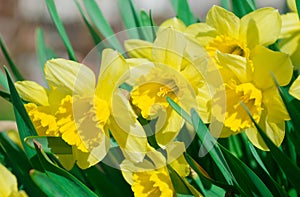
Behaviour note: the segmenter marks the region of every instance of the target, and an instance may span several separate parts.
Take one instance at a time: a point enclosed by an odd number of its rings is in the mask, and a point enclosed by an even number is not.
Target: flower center
[[[225,126],[230,128],[233,132],[240,132],[246,129],[254,126],[250,118],[243,107],[241,106],[241,102],[245,104],[250,111],[255,121],[259,123],[261,111],[263,110],[262,105],[262,94],[260,90],[255,87],[252,83],[245,83],[237,85],[231,81],[226,85],[226,98],[227,96],[225,119]]]
[[[51,114],[49,106],[37,106],[37,105],[33,103],[29,103],[24,105],[32,122],[38,134],[38,135],[45,136],[59,136],[58,127],[57,125],[55,116]]]
[[[250,52],[250,51],[247,47],[246,43],[240,41],[231,37],[220,35],[222,36],[218,36],[209,43],[206,47],[207,50],[211,57],[214,57],[217,50],[218,51],[228,54],[236,55],[247,58],[248,60]]]
[[[162,168],[162,169],[148,171],[140,172],[134,172],[133,175],[133,181],[134,181],[131,187],[136,197],[137,196],[173,196],[173,186],[170,178],[168,173],[166,169]]]
[[[174,89],[164,84],[162,84],[154,82],[149,82],[135,87],[131,93],[131,104],[138,108],[139,109],[137,109],[145,119],[150,119],[156,116],[158,111],[161,107],[165,109],[169,107],[169,105],[166,99],[167,96],[174,100],[176,100],[176,87],[175,85]],[[174,81],[170,81],[171,83],[175,83]]]
[[[137,80],[136,84],[130,94],[130,98],[133,108],[137,114],[141,114],[143,118],[150,120],[157,117],[159,110],[163,109],[164,110],[169,110],[169,105],[167,101],[166,102],[166,97],[169,97],[175,101],[179,100],[177,97],[180,90],[179,85],[179,81],[175,75],[162,70],[158,68],[153,68],[146,76],[142,76]]]

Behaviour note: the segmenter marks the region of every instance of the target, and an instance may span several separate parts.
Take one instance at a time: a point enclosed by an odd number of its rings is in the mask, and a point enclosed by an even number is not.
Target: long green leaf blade
[[[290,183],[294,186],[296,190],[300,193],[299,182],[300,184],[300,168],[285,154],[271,141],[265,132],[257,123],[254,119],[251,113],[247,107],[247,106],[242,103],[243,106],[246,111],[257,129],[259,133],[270,150],[270,152],[277,164],[279,165],[286,175]]]
[[[171,0],[171,3],[176,13],[176,16],[186,24],[187,26],[197,22],[197,20],[192,12],[190,8],[187,0]]]
[[[20,97],[19,96],[13,82],[7,69],[5,67],[5,70],[11,95],[11,100],[14,107],[14,111],[15,115],[20,138],[28,158],[32,158],[35,154],[35,151],[28,147],[25,143],[23,139],[29,136],[33,136],[37,135],[37,134],[33,125],[28,115]]]
[[[75,3],[84,21],[84,22],[88,28],[93,40],[95,45],[99,44],[102,40],[94,28],[88,20],[84,12],[83,11],[83,10],[78,1],[79,0],[74,0]]]
[[[60,184],[64,185],[65,184],[67,186],[62,188],[70,191],[70,187],[72,190],[76,188],[76,192],[75,193],[71,191],[73,195],[80,196],[98,196],[93,192],[85,185],[72,175],[68,172],[59,167],[50,160],[46,154],[42,149],[42,146],[36,142],[34,143],[36,152],[43,170],[50,179],[55,180],[54,183],[60,185]],[[51,182],[52,181],[48,179],[48,181],[50,181]]]
[[[11,102],[11,95],[8,93],[4,91],[0,90],[0,96],[6,100],[10,102]]]
[[[6,77],[4,73],[0,70],[0,84],[4,89],[8,91],[9,89]]]
[[[215,139],[210,135],[208,130],[206,126],[202,121],[194,110],[192,110],[191,113],[192,121],[193,125],[198,137],[199,137],[204,146],[209,152],[209,153],[212,157],[223,174],[228,184],[233,185],[237,182],[236,181],[224,157]]]
[[[77,60],[73,49],[70,41],[64,27],[62,22],[57,12],[54,1],[52,0],[45,0],[48,10],[53,21],[62,40],[67,50],[70,60],[76,61]]]
[[[30,177],[28,173],[31,168],[32,170],[32,166],[31,163],[22,149],[15,144],[8,136],[6,133],[2,132],[0,134],[0,152],[4,152],[4,154],[7,160],[6,160],[9,166],[10,167],[11,167],[19,182],[19,185],[22,185],[27,193],[33,196],[45,196],[41,190],[37,187]]]
[[[6,59],[11,70],[14,76],[17,81],[21,81],[25,79],[24,78],[19,71],[16,65],[13,61],[9,54],[7,49],[1,37],[0,38],[0,46],[5,58],[6,58]]]
[[[300,0],[296,0],[296,5],[298,13],[298,17],[300,18]]]
[[[61,154],[72,154],[72,147],[59,137],[49,136],[29,136],[31,137],[26,137],[24,140],[27,145],[33,149],[35,149],[34,142],[37,142],[42,145],[43,149],[46,153]]]
[[[111,27],[103,15],[99,7],[95,1],[96,0],[84,0],[84,5],[89,16],[92,21],[98,30],[107,40],[112,47],[122,53],[124,51],[123,50],[118,40],[114,35],[114,33]]]
[[[140,22],[136,12],[134,8],[131,0],[118,0],[118,5],[122,19],[124,25],[127,30],[132,29],[127,33],[129,33],[129,37],[133,39],[137,39],[141,37],[140,36],[137,27],[140,27]]]
[[[232,0],[232,3],[233,11],[237,16],[241,18],[242,17],[247,14],[255,10],[256,10],[256,6],[254,1],[250,0]]]
[[[40,65],[41,70],[43,71],[44,69],[44,64],[45,64],[47,60],[54,58],[58,57],[57,56],[54,51],[47,47],[44,40],[45,40],[44,37],[43,32],[41,28],[37,28],[36,31],[36,51]]]

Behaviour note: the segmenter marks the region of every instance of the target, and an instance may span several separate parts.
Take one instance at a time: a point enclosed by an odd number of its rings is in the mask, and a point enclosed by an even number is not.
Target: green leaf
[[[84,21],[84,22],[88,28],[93,40],[95,45],[99,44],[102,40],[94,28],[88,20],[79,3],[78,0],[74,0],[75,3],[78,9],[79,10]]]
[[[4,73],[0,70],[0,84],[5,90],[9,90],[9,89],[6,77]]]
[[[241,18],[242,17],[247,14],[255,10],[256,10],[256,6],[254,0],[232,0],[232,3],[233,11],[237,16]]]
[[[300,193],[299,182],[300,184],[300,168],[298,168],[296,164],[273,143],[269,138],[265,132],[257,123],[252,116],[252,115],[247,106],[242,103],[241,103],[244,108],[250,117],[252,121],[257,129],[260,135],[263,139],[265,143],[270,150],[270,152],[272,156],[276,162],[281,168],[284,172],[287,177],[289,182],[294,186],[296,190]]]
[[[7,61],[10,68],[14,76],[17,81],[21,81],[25,79],[24,78],[19,71],[17,67],[11,58],[5,45],[1,37],[0,38],[0,46],[5,58],[6,58],[6,62]],[[5,85],[4,87],[6,87]]]
[[[40,65],[41,70],[43,71],[44,69],[44,64],[45,64],[47,60],[54,58],[58,57],[57,56],[54,51],[47,47],[45,41],[44,42],[44,37],[43,32],[41,28],[37,28],[36,31],[36,50],[38,58]]]
[[[226,190],[226,191],[230,191],[233,192],[237,190],[238,189],[233,186],[234,185],[230,185],[214,180],[208,176],[207,175],[202,168],[191,156],[186,153],[184,155],[186,160],[194,171],[200,176],[201,180],[205,182],[206,183],[213,184]]]
[[[258,154],[256,150],[250,141],[247,142],[253,156],[257,162],[263,170],[265,173],[266,174],[262,175],[263,177],[268,180],[264,182],[267,184],[269,184],[269,187],[272,192],[275,196],[287,196],[286,192],[285,194],[284,192],[280,185],[278,184],[270,174],[266,168],[263,162]]]
[[[174,188],[176,192],[176,193],[184,195],[193,196],[201,196],[201,194],[191,185],[183,178],[179,176],[177,172],[169,165],[167,166],[168,168],[169,174],[171,178]]]
[[[264,184],[253,171],[242,162],[233,155],[226,149],[217,143],[214,138],[210,135],[209,131],[205,124],[202,121],[194,109],[191,111],[192,117],[192,122],[197,134],[204,146],[211,156],[222,173],[228,184],[236,186],[241,194],[242,195],[251,195],[254,193],[258,195],[272,195],[268,188]],[[177,111],[181,112],[180,114],[186,114],[181,111],[183,111],[176,103],[172,103],[176,107]]]
[[[192,123],[197,135],[202,143],[203,143],[203,145],[212,157],[218,167],[223,174],[224,177],[229,185],[235,185],[233,184],[237,182],[236,181],[223,155],[221,150],[217,144],[217,142],[210,134],[208,129],[194,110],[192,110],[191,113],[192,119]]]
[[[72,154],[72,146],[71,146],[64,141],[61,137],[47,136],[29,136],[31,137],[26,137],[24,140],[27,146],[31,147],[31,148],[35,149],[34,142],[37,142],[42,145],[43,149],[46,153],[61,154]]]
[[[68,172],[59,167],[50,160],[46,154],[42,149],[42,145],[37,142],[34,142],[35,148],[41,165],[43,169],[44,173],[38,172],[36,176],[32,171],[31,176],[33,179],[47,195],[51,195],[50,191],[57,189],[56,192],[62,192],[66,194],[66,196],[98,196],[93,192],[89,188]]]
[[[230,7],[229,0],[221,0],[221,7],[223,7],[225,9],[230,11]]]
[[[169,97],[167,95],[166,99],[167,101],[174,110],[181,116],[190,124],[192,125],[192,123],[193,125],[192,120],[187,112],[183,110],[180,106]]]
[[[270,174],[266,168],[263,162],[258,154],[256,150],[250,141],[248,141],[248,145],[250,149],[252,154],[256,161],[265,172],[269,175],[270,175]]]
[[[1,90],[0,91],[0,96],[6,100],[10,102],[11,102],[11,95],[8,93]]]
[[[76,61],[76,57],[72,47],[69,39],[66,32],[62,22],[57,12],[55,5],[54,0],[45,0],[48,10],[53,21],[60,36],[67,50],[70,60]]]
[[[272,74],[273,79],[275,84],[282,99],[289,114],[291,118],[291,122],[294,128],[287,131],[288,135],[290,135],[292,141],[298,153],[300,153],[300,145],[299,147],[300,139],[300,135],[298,131],[300,130],[300,120],[299,122],[300,113],[297,109],[297,107],[293,102],[293,101],[288,98],[292,96],[290,95],[289,95],[288,91],[285,91],[285,89],[279,86],[278,82],[275,76]]]
[[[231,170],[235,177],[240,188],[239,189],[241,192],[241,188],[247,195],[247,196],[255,194],[258,196],[273,196],[269,189],[267,187],[259,177],[245,164],[237,158],[231,154],[228,150],[221,146],[220,147],[225,157]]]
[[[294,0],[296,1],[296,5],[298,13],[298,17],[300,18],[300,0]]]
[[[118,40],[115,36],[113,31],[111,27],[103,15],[99,7],[95,1],[96,0],[84,0],[84,5],[86,9],[87,13],[94,24],[98,30],[107,40],[111,47],[117,50],[121,53],[123,53],[123,50]]]
[[[150,42],[153,42],[155,40],[157,28],[153,21],[151,14],[151,10],[149,11],[149,15],[143,10],[141,10],[140,13],[141,26],[144,27],[140,30],[142,30],[145,37],[145,41],[146,40]]]
[[[17,92],[13,82],[7,69],[5,67],[5,70],[11,95],[11,100],[13,105],[18,129],[21,141],[25,151],[29,159],[35,155],[35,151],[28,147],[25,143],[23,139],[29,136],[33,136],[37,135],[37,134],[33,125],[29,117],[21,99],[18,93]]]
[[[132,39],[137,39],[141,38],[140,32],[138,31],[138,27],[142,27],[141,26],[138,16],[131,0],[118,0],[118,5],[121,15],[122,20],[124,25],[127,30],[131,30],[127,33],[129,33],[129,37]]]
[[[197,20],[193,14],[190,8],[187,0],[171,0],[171,4],[172,4],[174,10],[175,10],[177,18],[178,18],[184,22],[187,26],[197,22]]]
[[[55,197],[59,196],[64,197],[73,197],[89,196],[89,195],[81,190],[78,186],[71,181],[65,177],[56,174],[51,172],[46,172],[48,173],[38,171],[39,170],[34,170],[34,169],[30,171],[30,175],[32,179],[47,196],[51,197]]]
[[[27,193],[32,196],[44,196],[42,192],[34,183],[31,179],[28,173],[31,168],[32,170],[32,166],[31,163],[22,149],[15,144],[7,135],[6,133],[2,132],[0,134],[0,149],[5,153],[5,157],[7,158],[6,162],[12,170],[12,171],[16,177],[17,177],[19,186],[22,185]]]
[[[124,191],[119,187],[123,184],[122,183],[114,179],[110,179],[105,175],[106,173],[101,172],[97,167],[93,166],[83,171],[87,174],[87,178],[95,190],[96,193],[100,196],[125,196],[126,191]],[[131,194],[126,194],[129,195]]]

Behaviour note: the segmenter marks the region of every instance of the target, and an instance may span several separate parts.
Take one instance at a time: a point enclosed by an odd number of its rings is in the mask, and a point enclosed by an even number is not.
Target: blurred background
[[[20,69],[21,73],[28,79],[41,82],[40,73],[42,72],[39,68],[35,48],[35,33],[37,26],[43,29],[47,45],[62,57],[67,57],[65,48],[54,26],[47,10],[46,3],[42,0],[0,0],[0,34],[10,53],[13,59]],[[66,30],[77,56],[79,61],[84,58],[93,47],[93,42],[76,6],[73,0],[55,0],[57,10],[64,24]],[[143,9],[148,12],[151,9],[154,20],[158,25],[163,21],[175,15],[169,0],[133,0],[135,6],[137,10]],[[118,8],[117,0],[96,0],[104,15],[111,25],[115,32],[124,30]],[[207,12],[212,5],[221,3],[217,0],[189,0],[190,6],[196,17],[200,18],[200,20],[204,20]],[[276,8],[282,13],[286,8],[286,4],[285,0],[256,0],[257,7],[271,6]],[[7,119],[13,119],[12,108],[9,103],[0,98],[0,120]],[[0,51],[0,65],[7,65]],[[82,3],[82,0],[77,0]]]

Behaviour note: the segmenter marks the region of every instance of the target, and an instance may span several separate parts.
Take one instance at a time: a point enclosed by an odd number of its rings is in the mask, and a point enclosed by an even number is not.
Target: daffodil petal
[[[234,75],[238,78],[241,83],[245,83],[250,81],[252,72],[248,65],[247,66],[247,62],[246,58],[236,55],[228,54],[217,51],[216,56],[218,63],[224,67],[225,67],[235,74]]]
[[[259,123],[259,124],[266,133],[267,135],[272,141],[276,146],[280,146],[284,138],[285,132],[285,121],[283,120],[279,122],[276,123],[269,121],[268,115],[267,117],[266,114],[263,114]],[[262,150],[266,150],[265,151],[269,150],[264,141],[258,132],[256,128],[250,128],[246,130],[246,135],[253,145]]]
[[[297,10],[296,1],[294,0],[287,0],[288,7],[291,11],[296,12],[297,12]]]
[[[149,42],[141,40],[133,39],[129,40],[126,40],[124,46],[125,44],[126,52],[131,56],[129,57],[136,58],[146,58],[150,60],[152,60],[152,50],[153,44]]]
[[[4,166],[0,163],[0,172],[1,176],[0,183],[1,187],[0,188],[0,192],[1,196],[9,196],[13,191],[17,191],[17,180],[15,176]]]
[[[65,169],[70,170],[72,169],[75,163],[76,159],[74,155],[72,154],[58,154],[54,155],[56,156],[62,165]],[[72,149],[73,152],[74,148],[77,149],[74,147],[72,147],[73,151]]]
[[[157,143],[161,146],[159,147],[164,147],[171,143],[178,134],[184,123],[184,122],[181,116],[177,114],[178,113],[173,110],[169,113],[171,114],[166,115],[164,111],[162,109],[158,114],[158,118],[157,122],[155,126],[156,127],[155,132],[156,130],[155,136]]]
[[[177,17],[173,17],[173,18],[167,20],[163,22],[160,26],[160,28],[165,28],[172,27],[176,30],[182,32],[184,32],[186,28],[185,24],[179,19]]]
[[[300,77],[299,75],[295,81],[294,81],[289,90],[289,93],[294,97],[299,100],[300,100]]]
[[[282,122],[282,120],[288,120],[290,119],[289,115],[281,98],[276,87],[272,88],[271,88],[263,92],[263,103],[265,107],[265,109],[268,113],[268,120],[271,122],[276,122],[274,123]]]
[[[86,95],[91,95],[94,93],[95,83],[95,77],[93,71],[86,66],[82,64],[70,60],[60,59],[56,59],[48,60],[45,65],[45,73],[46,79],[51,87],[57,87],[65,89],[70,94],[75,93],[73,94]]]
[[[136,163],[130,160],[125,158],[120,165],[121,171],[122,169],[122,174],[125,180],[131,185],[132,185],[133,181],[133,177],[132,177],[134,172],[138,172],[145,171],[154,170],[158,168],[163,167],[166,165],[166,160],[162,154],[154,149],[153,147],[149,146],[148,147],[149,148],[148,150],[145,158],[140,162]]]
[[[119,87],[122,83],[121,78],[123,79],[122,77],[126,78],[126,76],[130,74],[126,72],[129,71],[129,66],[127,65],[125,60],[120,53],[111,49],[106,49],[103,51],[102,58],[101,69],[100,74],[98,79],[98,83],[96,89],[96,93],[98,97],[110,103],[114,89]]]
[[[218,33],[216,29],[213,27],[205,23],[196,23],[187,27],[186,31],[185,29],[185,34],[187,35],[189,39],[191,39],[197,43],[201,46],[205,46],[212,40],[216,37]]]
[[[293,68],[293,67],[288,55],[280,52],[271,51],[271,50],[261,46],[256,46],[253,52],[253,57],[252,58],[254,67],[253,80],[254,84],[259,88],[263,90],[267,89],[275,85],[271,74],[273,73],[276,78],[278,82],[281,86],[287,85],[290,81],[292,76]]]
[[[257,44],[263,45],[267,46],[273,43],[277,40],[281,30],[281,18],[279,13],[277,9],[271,8],[262,8],[257,10],[256,10],[244,16],[241,20],[241,34],[246,33],[248,28],[250,28],[248,26],[251,20],[255,21],[256,26],[258,31],[258,36],[259,40]],[[249,43],[253,41],[249,40],[248,40]]]
[[[48,100],[47,89],[41,86],[35,82],[33,81],[19,81],[15,83],[15,86],[22,99],[29,102],[34,103],[38,105],[46,106],[49,105]]]
[[[162,30],[158,32],[157,37],[155,41],[153,46],[152,57],[155,62],[156,62],[168,65],[174,68],[175,70],[180,71],[184,50],[186,46],[186,39],[183,33],[181,33],[170,27]]]
[[[143,128],[137,120],[137,117],[133,111],[131,107],[129,102],[122,93],[122,92],[118,90],[114,94],[112,102],[112,116],[110,119],[110,126],[112,134],[122,149],[125,156],[132,161],[137,162],[141,162],[146,154],[147,148],[147,137],[145,133]]]
[[[296,35],[294,36],[293,36],[280,40],[279,45],[281,51],[290,55],[291,55],[295,52],[296,52],[299,45],[300,35]]]
[[[299,67],[300,65],[300,43],[299,45],[300,39],[300,34],[298,33],[296,33],[287,38],[281,39],[279,43],[279,47],[282,52],[289,54],[294,66],[297,67]]]
[[[175,142],[171,143],[166,147],[168,162],[172,167],[181,177],[185,177],[189,175],[190,171],[190,168],[188,164],[183,155],[184,152],[186,151],[185,146],[183,142]]]
[[[25,197],[28,195],[23,191],[18,191],[17,180],[15,176],[4,166],[0,163],[0,196],[4,196],[21,197]]]
[[[76,163],[80,169],[86,169],[92,166],[93,166],[103,159],[103,157],[100,157],[96,155],[92,152],[83,152],[77,149],[75,155],[76,153]],[[104,148],[105,149],[105,153],[108,151]],[[100,154],[103,155],[105,156],[105,154]],[[105,148],[105,145],[104,146]]]
[[[236,38],[238,38],[239,34],[240,26],[240,19],[231,12],[230,12],[223,8],[215,5],[215,6],[212,7],[207,14],[206,19],[206,23],[212,27],[214,27],[216,30],[218,34],[229,36]]]
[[[292,34],[298,32],[296,31],[300,31],[300,23],[299,18],[297,13],[286,13],[288,14],[281,15],[282,22],[282,26],[280,36],[282,38],[287,38],[291,36]]]

